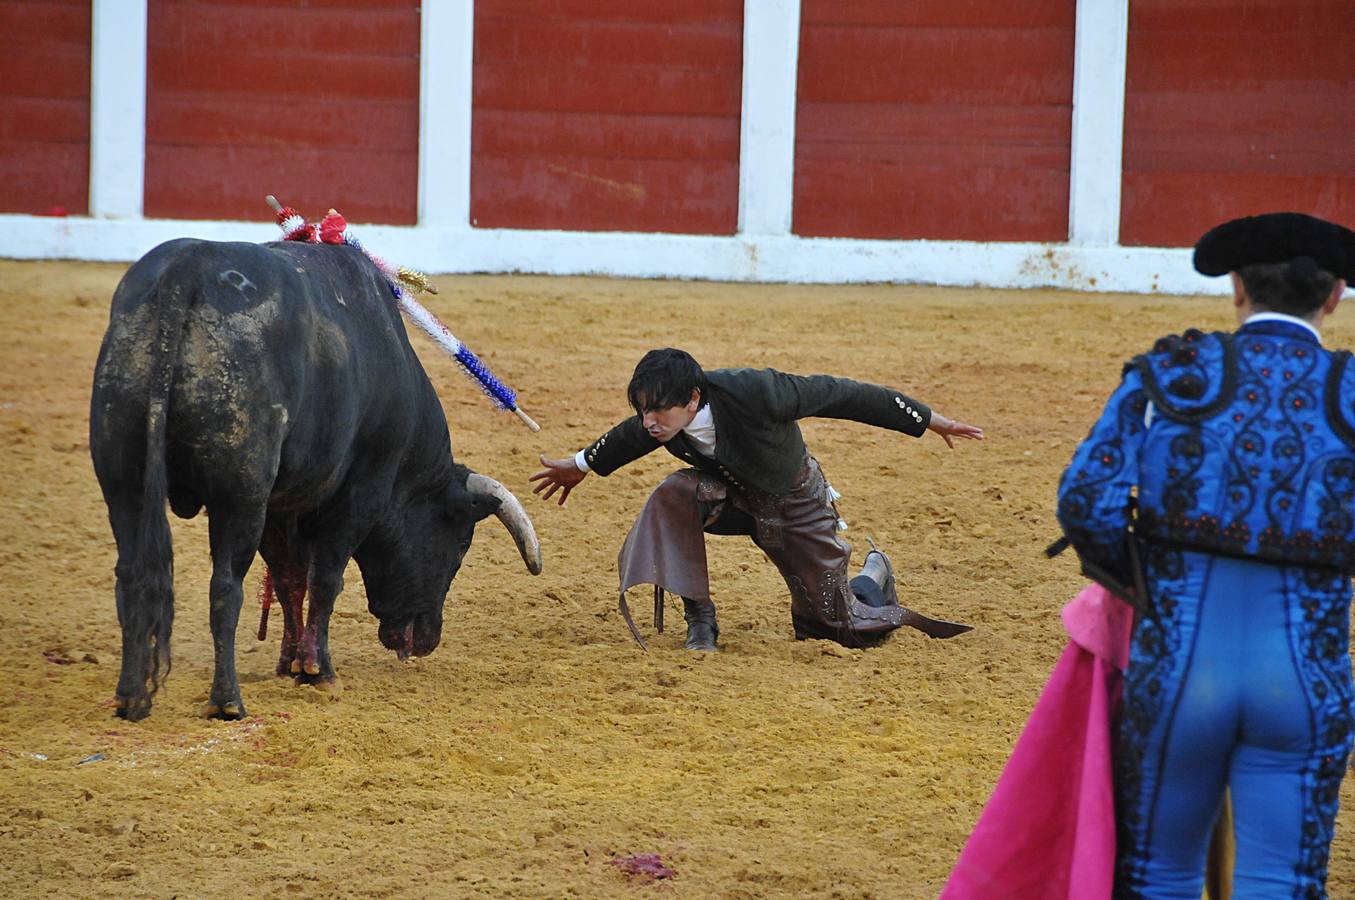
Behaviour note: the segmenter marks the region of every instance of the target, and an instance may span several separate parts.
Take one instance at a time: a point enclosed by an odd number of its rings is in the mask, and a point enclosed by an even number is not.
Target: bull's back
[[[373,361],[385,360],[399,369],[409,348],[386,300],[377,293],[376,270],[352,248],[293,244],[267,245],[180,240],[159,246],[131,268],[118,288],[96,372],[91,420],[91,447],[114,448],[134,470],[145,447],[144,432],[157,344],[165,343],[164,321],[183,316],[176,344],[158,349],[174,358],[168,397],[166,450],[172,491],[189,507],[210,502],[217,495],[254,503],[267,496],[281,475],[284,492],[310,495],[330,489],[341,479],[351,449],[385,389]],[[96,469],[111,467],[114,454],[95,449]]]

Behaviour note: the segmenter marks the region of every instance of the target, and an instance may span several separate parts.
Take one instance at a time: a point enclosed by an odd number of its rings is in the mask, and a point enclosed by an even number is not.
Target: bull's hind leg
[[[334,688],[338,688],[338,680],[329,652],[329,624],[336,599],[343,587],[343,572],[347,560],[324,562],[318,555],[312,563],[309,579],[309,600],[306,623],[301,635],[293,668],[299,682]]]
[[[259,551],[271,574],[273,586],[283,618],[283,631],[275,674],[280,678],[291,677],[301,670],[297,661],[298,647],[304,622],[304,602],[306,594],[308,566],[307,557],[297,540],[289,537],[290,532],[285,522],[271,521],[266,525]]]
[[[206,716],[231,720],[243,718],[246,714],[240,691],[235,661],[235,641],[238,622],[243,602],[243,580],[255,556],[263,526],[263,507],[241,509],[231,506],[209,505],[210,539],[213,570],[210,587],[210,624],[213,637],[215,664],[213,679]]]
[[[278,677],[290,677],[300,671],[298,653],[303,625],[303,614],[306,591],[306,565],[289,561],[272,568],[275,588],[284,619],[283,635],[280,644],[279,657],[275,672]]]
[[[121,666],[114,701],[115,715],[133,721],[149,716],[151,705],[151,692],[148,687],[155,673],[151,650],[144,638],[136,633],[130,623],[132,616],[133,566],[129,559],[135,552],[136,516],[128,514],[128,506],[110,505],[110,518],[118,545],[119,558],[115,568],[115,597],[117,616],[122,638]]]
[[[114,701],[115,715],[132,721],[139,720],[150,714],[152,695],[169,670],[169,638],[173,614],[172,575],[167,567],[161,582],[152,583],[142,578],[138,591],[137,566],[140,500],[129,493],[109,490],[105,495],[118,552],[115,574],[115,602],[122,640],[121,666]]]
[[[127,624],[131,591],[130,568],[120,562],[116,567],[115,599],[122,640],[121,666],[114,701],[114,712],[118,717],[134,721],[141,719],[149,715],[151,706],[150,693],[147,687],[152,675],[149,650]]]

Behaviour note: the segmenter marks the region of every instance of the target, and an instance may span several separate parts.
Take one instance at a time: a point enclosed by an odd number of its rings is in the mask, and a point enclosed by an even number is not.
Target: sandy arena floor
[[[537,436],[497,411],[425,339],[413,339],[448,409],[457,459],[504,482],[528,503],[544,546],[546,573],[533,579],[494,520],[483,526],[449,597],[442,646],[429,658],[404,664],[379,646],[355,567],[337,609],[331,641],[343,691],[328,694],[273,678],[280,620],[259,645],[255,606],[242,615],[239,662],[249,719],[231,724],[201,718],[211,671],[205,519],[173,520],[178,595],[173,672],[148,721],[130,725],[110,715],[120,647],[113,598],[114,547],[87,450],[87,409],[92,370],[120,265],[0,262],[0,847],[0,894],[11,896],[232,896],[421,897],[430,896],[935,897],[1064,642],[1057,611],[1083,584],[1070,557],[1048,562],[1056,478],[1117,379],[1120,363],[1158,335],[1187,326],[1231,327],[1226,301],[882,286],[802,287],[510,277],[446,277],[429,305],[511,385],[544,428]],[[622,388],[642,351],[661,344],[686,347],[707,367],[744,364],[840,374],[896,385],[950,415],[985,427],[989,439],[950,451],[933,434],[920,441],[844,422],[806,422],[808,442],[839,491],[859,553],[869,534],[895,555],[905,604],[977,625],[977,632],[943,643],[911,631],[870,652],[792,639],[784,584],[751,543],[714,538],[710,560],[724,643],[718,656],[683,652],[680,607],[670,606],[669,629],[642,654],[615,611],[615,553],[642,499],[676,462],[660,452],[606,479],[590,477],[563,508],[530,496],[538,454],[570,454],[627,413]],[[1331,870],[1332,896],[1355,896],[1355,789],[1348,778]],[[677,875],[646,885],[610,862],[652,852]],[[1329,328],[1330,345],[1355,345],[1355,313],[1346,311]],[[632,597],[642,629],[650,630],[646,597]],[[262,567],[254,567],[245,589],[255,597]]]

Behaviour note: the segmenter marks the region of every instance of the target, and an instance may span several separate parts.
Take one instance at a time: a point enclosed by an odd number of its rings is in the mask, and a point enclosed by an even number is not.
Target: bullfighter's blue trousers
[[[1227,787],[1233,801],[1236,842],[1234,898],[1326,897],[1324,885],[1341,781],[1352,744],[1352,677],[1347,626],[1351,592],[1349,578],[1330,570],[1276,565],[1150,545],[1146,565],[1152,609],[1136,618],[1116,760],[1117,845],[1116,897],[1200,898],[1209,837]]]

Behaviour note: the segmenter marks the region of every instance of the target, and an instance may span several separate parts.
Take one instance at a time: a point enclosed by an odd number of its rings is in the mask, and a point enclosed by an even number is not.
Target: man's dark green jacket
[[[824,375],[800,376],[774,370],[739,368],[707,371],[708,397],[716,433],[716,456],[713,461],[703,456],[683,431],[663,445],[671,454],[699,468],[717,474],[739,487],[745,484],[775,494],[788,493],[795,485],[806,450],[797,419],[812,417],[847,419],[922,437],[932,415],[929,407],[891,388]],[[646,431],[638,414],[618,424],[584,450],[589,469],[604,476],[662,446]]]

